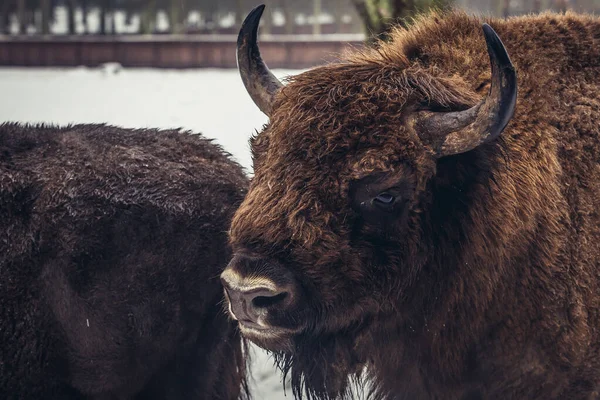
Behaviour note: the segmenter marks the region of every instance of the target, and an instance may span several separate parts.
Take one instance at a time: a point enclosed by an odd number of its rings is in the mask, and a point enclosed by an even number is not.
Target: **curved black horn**
[[[462,153],[473,149],[481,144],[495,139],[500,135],[514,114],[517,95],[517,80],[516,73],[505,47],[493,29],[487,24],[483,24],[483,29],[492,70],[491,86],[487,97],[477,105],[467,110],[457,112],[439,113],[433,113],[419,122],[419,127],[424,130],[427,136],[435,138],[434,149],[439,157]]]
[[[271,112],[273,99],[278,90],[283,86],[279,80],[271,73],[261,57],[257,43],[257,35],[259,23],[265,7],[265,5],[259,5],[251,11],[244,21],[239,33],[237,43],[237,64],[243,82],[252,99],[261,111],[268,116]]]

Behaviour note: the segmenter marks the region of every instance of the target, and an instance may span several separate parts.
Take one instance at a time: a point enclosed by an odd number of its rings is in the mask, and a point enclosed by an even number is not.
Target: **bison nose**
[[[221,279],[229,305],[229,310],[233,317],[242,323],[257,328],[263,328],[269,325],[266,321],[268,316],[286,311],[294,301],[294,282],[286,278],[286,273],[272,274],[277,277],[278,282],[265,276],[258,276],[249,271],[246,277],[237,270],[246,269],[252,266],[254,259],[236,256],[232,260],[229,265],[221,275]],[[260,265],[265,266],[265,260],[259,260]]]
[[[289,295],[287,291],[264,287],[248,287],[240,288],[232,286],[227,280],[223,279],[223,283],[226,295],[230,305],[230,313],[238,320],[246,324],[262,326],[264,318],[268,312],[278,308],[283,308]]]

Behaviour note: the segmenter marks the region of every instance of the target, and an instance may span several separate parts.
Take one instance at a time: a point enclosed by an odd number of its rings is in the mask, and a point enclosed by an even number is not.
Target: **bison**
[[[241,167],[218,146],[201,136],[174,130],[132,130],[103,125],[81,125],[62,127],[2,124],[0,130],[0,399],[164,399],[215,399],[232,400],[245,395],[245,355],[238,330],[223,311],[222,292],[219,276],[232,254],[226,241],[230,218],[246,192],[247,180]]]
[[[246,197],[234,216],[229,233],[234,255],[222,276],[232,316],[238,320],[242,335],[274,353],[282,369],[291,376],[295,396],[326,399],[349,396],[351,379],[366,378],[373,399],[587,399],[600,397],[600,20],[594,16],[548,14],[485,20],[456,11],[432,13],[392,32],[389,40],[373,47],[350,51],[338,62],[308,70],[282,84],[268,71],[255,42],[262,5],[248,15],[238,38],[238,64],[244,84],[256,104],[271,120],[251,141],[255,174]]]

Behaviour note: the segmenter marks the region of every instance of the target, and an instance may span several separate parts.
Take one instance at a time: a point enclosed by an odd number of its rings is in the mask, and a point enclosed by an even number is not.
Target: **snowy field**
[[[108,123],[125,127],[183,128],[202,133],[207,137],[214,138],[250,172],[251,162],[248,139],[255,129],[260,129],[267,119],[258,109],[245,91],[237,70],[204,70],[178,71],[143,69],[120,69],[116,65],[95,69],[82,68],[68,69],[22,69],[0,68],[0,122],[10,121],[35,123],[40,122],[60,124],[79,123]],[[252,385],[253,397],[258,400],[279,400],[292,398],[289,386],[285,397],[279,372],[273,367],[271,359],[261,349],[253,348]],[[275,70],[274,74],[280,78],[300,72]]]

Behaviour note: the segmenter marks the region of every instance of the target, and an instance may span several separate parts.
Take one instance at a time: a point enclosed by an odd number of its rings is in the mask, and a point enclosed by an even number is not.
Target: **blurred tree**
[[[6,33],[10,33],[10,21],[11,1],[7,0],[0,3],[0,34]]]
[[[567,8],[568,8],[569,2],[568,0],[555,0],[554,3],[554,8],[555,10],[563,13],[566,12]]]
[[[65,0],[65,4],[64,4],[67,10],[67,33],[70,35],[76,33],[75,29],[75,6],[76,8],[75,0]]]
[[[181,33],[183,26],[181,19],[182,12],[184,7],[183,0],[170,0],[167,14],[168,16],[170,33]]]
[[[26,22],[26,4],[25,0],[17,0],[17,9],[18,29],[18,33],[21,34],[26,34],[27,23]]]
[[[509,15],[543,11],[548,8],[561,13],[569,9],[581,12],[600,12],[600,0],[312,0],[308,1],[288,0],[268,0],[261,27],[261,33],[282,32],[289,34],[315,32],[340,32],[346,29],[355,31],[359,28],[355,24],[361,24],[369,34],[369,42],[379,37],[385,40],[392,24],[407,25],[416,13],[433,8],[447,8],[450,2],[473,11],[492,14],[505,17]],[[60,23],[66,25],[68,33],[75,34],[79,22],[76,16],[81,9],[83,32],[90,32],[87,16],[92,9],[99,10],[100,33],[105,34],[115,33],[114,14],[116,10],[125,12],[127,25],[134,18],[140,18],[140,33],[156,33],[158,12],[165,12],[169,22],[169,30],[173,33],[186,32],[188,17],[193,10],[200,13],[200,27],[204,32],[219,32],[218,21],[233,17],[235,28],[240,26],[243,19],[259,0],[0,0],[0,33],[11,31],[11,20],[20,34],[25,34],[34,26],[37,33],[50,34],[56,7],[64,7],[65,14],[57,14],[60,18],[67,17]],[[335,27],[328,25],[306,25],[315,15],[330,15]],[[285,28],[272,26],[281,22],[281,16],[285,22]],[[352,21],[343,20],[344,15],[351,15]],[[228,27],[223,31],[230,32],[232,28]]]
[[[314,19],[313,22],[313,35],[317,35],[321,34],[321,24],[319,18],[321,14],[322,6],[322,0],[313,0],[313,12],[312,14]]]
[[[156,22],[156,15],[157,7],[156,0],[146,0],[144,5],[141,9],[140,14],[140,33],[145,34],[150,34],[154,31]]]
[[[270,34],[272,32],[273,20],[273,7],[268,7],[270,8],[266,8],[263,14],[261,21],[262,22],[261,27],[262,33],[266,34]]]
[[[89,0],[80,0],[81,6],[82,17],[83,33],[85,34],[89,33],[89,20],[88,22],[89,14]]]
[[[99,0],[98,4],[99,8],[100,28],[100,29],[99,33],[102,35],[106,35],[107,31],[106,27],[107,1],[105,0]]]
[[[244,18],[245,18],[245,13],[246,11],[244,7],[244,0],[236,0],[235,3],[235,25],[239,27],[242,23]]]
[[[218,9],[216,1],[201,1],[199,5],[199,9],[201,13],[202,17],[204,21],[205,27],[208,31],[212,32],[216,31],[218,27],[217,20],[217,15]]]
[[[294,0],[281,0],[280,5],[285,21],[285,25],[284,30],[285,34],[294,34],[294,14],[291,8],[291,4]]]
[[[50,25],[51,13],[52,9],[50,0],[40,0],[41,28],[41,34],[50,34]]]
[[[191,0],[169,0],[169,7],[167,11],[169,21],[169,27],[170,33],[174,33],[176,34],[181,33],[185,30],[187,18],[191,10]]]
[[[112,14],[114,7],[113,0],[95,0],[99,9],[100,27],[100,35],[115,34],[114,27],[114,18]]]
[[[336,30],[338,33],[343,31],[343,22],[342,18],[344,15],[344,10],[343,6],[344,4],[344,0],[335,0],[333,6],[333,14],[335,18],[336,28]]]
[[[433,8],[444,9],[450,6],[451,0],[352,0],[355,7],[364,24],[369,42],[373,42],[378,38],[386,40],[390,28],[396,24],[406,26],[410,18],[419,12],[423,12]]]
[[[507,18],[510,14],[510,0],[502,0],[498,2],[499,7],[501,7],[500,15],[504,18]]]

